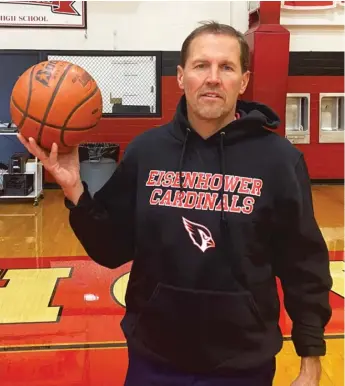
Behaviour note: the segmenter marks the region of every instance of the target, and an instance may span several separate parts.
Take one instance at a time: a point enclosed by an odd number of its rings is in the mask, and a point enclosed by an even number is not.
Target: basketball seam
[[[30,72],[29,83],[28,94],[28,98],[25,110],[23,111],[21,111],[23,116],[18,126],[19,130],[22,127],[27,117],[31,99],[32,89],[32,82],[34,70],[35,69],[37,65],[34,65],[31,70]]]
[[[65,143],[64,138],[64,133],[66,129],[66,125],[67,125],[69,121],[77,110],[87,101],[96,94],[99,89],[97,85],[96,86],[96,87],[94,91],[93,91],[88,95],[73,108],[67,117],[61,129],[60,138],[61,143],[66,146],[69,146]]]
[[[64,71],[59,80],[54,90],[47,107],[40,126],[37,138],[37,143],[40,144],[40,142],[42,135],[43,129],[46,124],[46,120],[47,118],[58,91],[67,75],[68,71],[72,68],[73,64],[71,62]]]
[[[98,124],[94,124],[94,125],[88,127],[82,128],[76,128],[70,127],[64,128],[66,132],[67,131],[85,131],[91,129],[97,125]],[[62,129],[63,127],[64,126],[60,126],[52,124],[51,124],[48,122],[46,122],[45,125],[55,129]],[[13,97],[11,98],[14,105],[23,115],[24,113],[24,112],[19,106],[16,102]],[[29,114],[27,114],[27,118],[29,118],[38,123],[41,123],[41,121],[33,116]]]

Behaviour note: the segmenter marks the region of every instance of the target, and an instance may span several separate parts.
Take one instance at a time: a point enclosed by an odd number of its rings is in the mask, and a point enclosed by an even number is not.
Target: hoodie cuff
[[[319,328],[307,326],[295,325],[292,331],[292,338],[297,355],[301,357],[322,356],[326,356],[326,343],[324,339],[324,328]]]
[[[83,187],[84,187],[84,191],[80,197],[76,205],[70,200],[69,200],[66,196],[64,200],[65,206],[67,209],[72,210],[76,208],[86,207],[92,202],[92,198],[88,189],[88,186],[86,182],[84,181],[82,181]]]

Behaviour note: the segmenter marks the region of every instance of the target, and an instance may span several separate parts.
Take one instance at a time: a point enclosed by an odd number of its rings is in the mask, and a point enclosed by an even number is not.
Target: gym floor
[[[30,202],[8,201],[0,202],[0,366],[1,386],[57,386],[61,385],[76,386],[122,386],[127,368],[127,355],[126,344],[119,326],[125,308],[124,295],[130,269],[130,263],[116,270],[103,268],[90,260],[69,227],[68,210],[64,207],[62,192],[58,190],[46,190],[44,199],[35,207]],[[326,330],[328,353],[322,360],[323,370],[321,386],[344,385],[344,186],[313,186],[313,194],[316,216],[330,251],[331,267],[334,283],[331,298],[333,316]],[[290,337],[291,322],[283,307],[280,322],[285,339],[284,346],[277,359],[276,386],[289,386],[298,373],[300,360],[295,354]]]

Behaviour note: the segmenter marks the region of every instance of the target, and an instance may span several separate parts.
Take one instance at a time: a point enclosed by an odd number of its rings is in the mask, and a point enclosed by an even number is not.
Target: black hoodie
[[[309,179],[303,155],[285,139],[270,130],[278,126],[280,118],[269,108],[261,104],[237,101],[237,119],[206,140],[201,138],[188,123],[184,95],[172,122],[139,135],[128,146],[124,156],[110,180],[92,199],[84,182],[85,191],[76,206],[69,204],[71,226],[90,257],[103,266],[114,268],[133,260],[126,296],[126,314],[121,324],[129,346],[143,355],[181,369],[197,373],[219,373],[256,367],[272,359],[282,348],[282,335],[278,325],[280,310],[275,277],[280,278],[284,292],[285,306],[293,322],[292,337],[298,356],[320,356],[325,354],[324,328],[331,316],[329,293],[332,284],[327,247],[314,217]]]

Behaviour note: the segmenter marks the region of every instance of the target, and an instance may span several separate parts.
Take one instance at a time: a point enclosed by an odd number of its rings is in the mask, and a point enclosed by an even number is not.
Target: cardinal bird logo
[[[183,217],[182,216],[183,223],[194,245],[195,245],[203,252],[204,252],[209,248],[215,247],[215,243],[213,239],[212,235],[209,229],[206,227],[200,224],[191,221]]]

